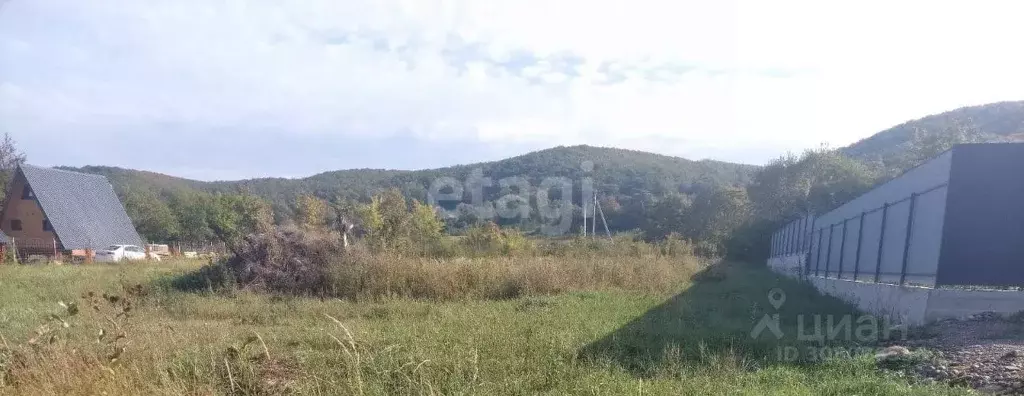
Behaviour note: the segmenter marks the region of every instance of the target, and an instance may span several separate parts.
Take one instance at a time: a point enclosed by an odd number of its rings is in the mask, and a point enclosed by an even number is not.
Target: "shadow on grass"
[[[852,305],[830,296],[823,295],[808,284],[776,274],[765,268],[745,264],[721,263],[706,269],[695,276],[690,287],[613,332],[581,349],[579,357],[592,361],[611,361],[642,377],[656,376],[658,370],[667,366],[721,364],[722,359],[731,359],[743,367],[751,368],[778,365],[805,365],[845,353],[854,354],[866,352],[888,333],[888,323],[860,312]],[[759,334],[755,332],[760,322],[774,318],[778,314],[778,327],[764,327]]]
[[[230,271],[217,263],[211,262],[199,268],[187,272],[169,275],[159,278],[154,281],[155,285],[163,289],[194,293],[211,293],[217,291],[222,291],[226,286],[230,284],[231,276]]]

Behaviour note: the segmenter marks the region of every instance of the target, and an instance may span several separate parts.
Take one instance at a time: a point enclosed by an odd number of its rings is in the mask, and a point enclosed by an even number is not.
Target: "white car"
[[[124,260],[146,260],[146,253],[143,248],[133,245],[111,245],[104,249],[97,250],[95,254],[95,261],[100,262],[118,262]],[[150,258],[156,261],[160,261],[160,256],[151,252]]]

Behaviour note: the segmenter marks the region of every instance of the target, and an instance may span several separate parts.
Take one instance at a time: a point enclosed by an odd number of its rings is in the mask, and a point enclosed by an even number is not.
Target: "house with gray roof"
[[[87,249],[97,250],[114,244],[126,244],[142,246],[143,242],[109,181],[102,176],[28,165],[22,165],[17,169],[9,187],[0,217],[0,229],[10,244],[14,244],[22,254],[53,254],[57,252],[67,252],[73,255],[83,255]]]

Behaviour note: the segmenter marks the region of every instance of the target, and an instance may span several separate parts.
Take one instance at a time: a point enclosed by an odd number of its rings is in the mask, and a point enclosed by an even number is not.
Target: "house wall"
[[[41,249],[46,248],[51,251],[55,235],[53,231],[44,231],[43,224],[45,217],[42,209],[37,201],[33,199],[22,199],[22,194],[26,181],[19,173],[13,181],[7,193],[6,202],[0,222],[0,227],[9,239],[13,238],[19,249],[36,247]],[[14,231],[11,226],[11,220],[22,220],[22,231]]]

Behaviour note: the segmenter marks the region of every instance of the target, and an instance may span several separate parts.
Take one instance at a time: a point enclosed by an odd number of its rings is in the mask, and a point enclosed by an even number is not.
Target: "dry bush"
[[[460,240],[456,247],[458,255],[472,257],[497,256],[515,256],[537,254],[536,245],[518,230],[510,228],[502,228],[491,222],[469,229],[465,237]]]
[[[329,268],[336,259],[344,253],[337,234],[301,230],[297,228],[278,228],[270,232],[251,235],[245,238],[236,251],[236,255],[227,259],[220,264],[227,274],[242,287],[305,294],[322,294],[329,289],[328,278]]]

